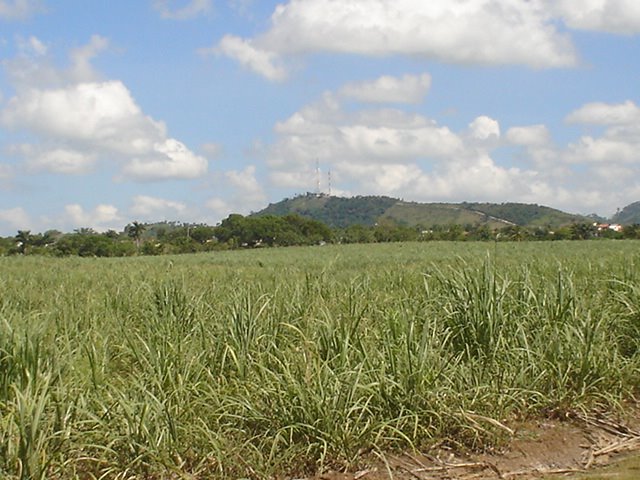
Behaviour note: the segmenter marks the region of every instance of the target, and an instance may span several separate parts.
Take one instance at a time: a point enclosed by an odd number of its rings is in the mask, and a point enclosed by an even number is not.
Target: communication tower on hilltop
[[[319,161],[320,160],[316,159],[315,172],[315,180],[314,178],[315,188],[313,194],[317,197],[331,196],[332,188],[332,179],[331,172],[332,171],[328,170],[327,175],[327,190],[323,190],[321,182],[322,177],[321,172]]]

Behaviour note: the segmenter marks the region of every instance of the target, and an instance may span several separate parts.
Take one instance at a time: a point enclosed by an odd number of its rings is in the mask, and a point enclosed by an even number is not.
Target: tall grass
[[[0,477],[14,479],[47,478],[264,478],[321,471],[330,467],[355,468],[372,457],[394,451],[425,448],[439,441],[478,449],[500,442],[506,431],[499,425],[526,416],[566,414],[574,409],[617,406],[638,387],[640,308],[637,245],[634,241],[495,245],[443,243],[321,247],[220,253],[166,258],[86,259],[0,258]]]

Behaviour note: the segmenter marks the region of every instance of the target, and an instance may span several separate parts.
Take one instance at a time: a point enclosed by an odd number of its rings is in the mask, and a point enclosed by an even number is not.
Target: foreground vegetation
[[[189,474],[196,478],[264,478],[358,465],[397,450],[420,449],[441,441],[459,447],[483,448],[501,441],[507,433],[499,424],[537,415],[561,415],[576,409],[617,408],[638,389],[640,358],[640,255],[637,241],[473,243],[437,242],[242,250],[193,255],[115,259],[15,256],[0,259],[0,477],[14,479],[75,478],[173,478]]]

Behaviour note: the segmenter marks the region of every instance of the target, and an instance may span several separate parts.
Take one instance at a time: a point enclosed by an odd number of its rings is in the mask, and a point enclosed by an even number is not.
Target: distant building
[[[611,230],[615,232],[622,232],[623,228],[623,226],[619,224],[615,224],[597,223],[597,222],[592,225],[597,229],[598,232],[602,232],[607,230]]]

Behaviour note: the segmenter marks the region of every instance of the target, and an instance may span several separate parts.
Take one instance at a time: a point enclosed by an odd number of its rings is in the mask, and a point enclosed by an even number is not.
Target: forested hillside
[[[372,226],[379,222],[392,222],[398,225],[432,227],[447,225],[486,225],[491,228],[499,228],[508,225],[516,225],[526,227],[538,227],[557,228],[579,222],[591,222],[589,218],[534,204],[512,203],[428,203],[408,202],[384,196],[359,196],[350,198],[336,197],[309,193],[275,203],[253,214],[257,216],[297,214],[323,222],[332,228],[344,228],[354,225]]]
[[[285,199],[269,206],[254,215],[258,216],[269,215],[279,215],[296,214],[320,221],[332,228],[344,228],[355,224],[369,226],[374,225],[387,210],[397,203],[398,199],[382,196],[359,196],[347,198],[322,195],[308,194],[289,199]]]

